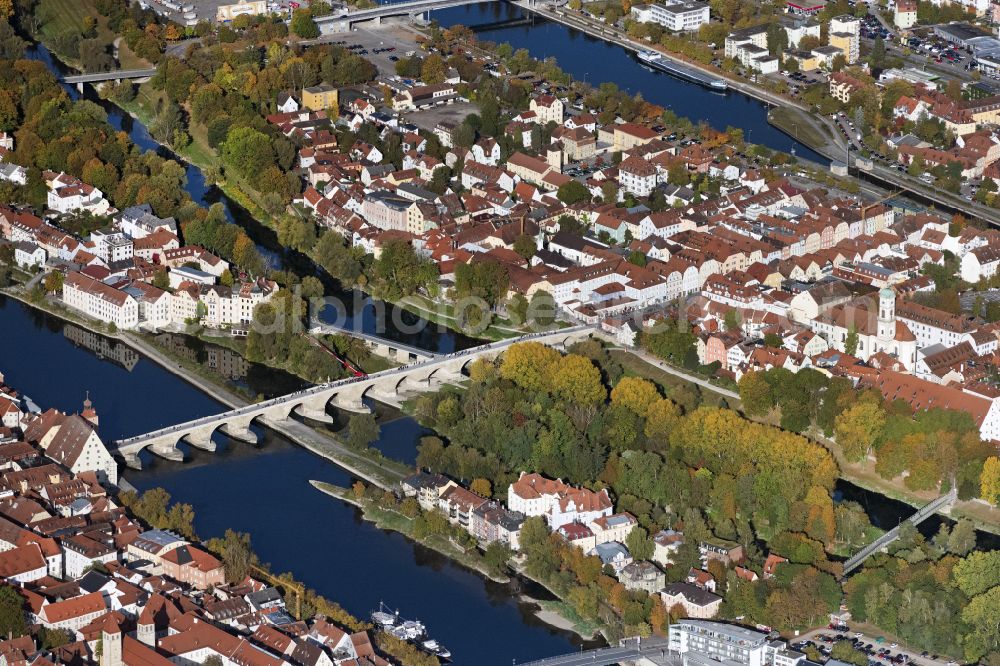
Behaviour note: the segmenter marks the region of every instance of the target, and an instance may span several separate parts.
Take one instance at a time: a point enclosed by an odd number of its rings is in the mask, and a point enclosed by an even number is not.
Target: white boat
[[[414,620],[407,620],[389,629],[389,632],[393,635],[402,640],[411,641],[415,641],[423,638],[426,632],[424,625],[418,621]]]
[[[637,57],[641,60],[648,62],[653,62],[658,60],[662,58],[662,55],[656,52],[647,50],[637,51]]]
[[[433,639],[432,639],[421,642],[421,647],[426,651],[438,657],[445,659],[450,658],[451,654],[449,650]]]
[[[372,612],[370,617],[375,624],[384,629],[391,628],[397,623],[399,614],[398,611],[394,613],[390,612],[380,601],[379,610]]]

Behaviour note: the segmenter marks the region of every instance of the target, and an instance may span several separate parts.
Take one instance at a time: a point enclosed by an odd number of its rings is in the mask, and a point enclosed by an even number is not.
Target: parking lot
[[[840,641],[849,641],[858,649],[867,654],[870,666],[956,666],[955,662],[947,658],[925,652],[917,653],[906,649],[881,637],[872,637],[852,630],[846,624],[837,629],[824,629],[808,632],[790,643],[791,648],[803,652],[808,645],[819,650],[825,657],[829,657],[833,645]]]

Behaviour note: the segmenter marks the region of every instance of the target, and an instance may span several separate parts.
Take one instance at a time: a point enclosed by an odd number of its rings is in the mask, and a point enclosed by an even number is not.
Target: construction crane
[[[305,593],[302,585],[280,579],[269,572],[256,565],[250,565],[250,569],[273,585],[290,589],[295,593],[296,599],[296,617],[302,620],[302,600]]]
[[[896,189],[883,196],[877,200],[872,202],[868,202],[861,207],[862,216],[865,217],[867,213],[868,209],[883,203],[892,199],[904,192],[902,189]]]

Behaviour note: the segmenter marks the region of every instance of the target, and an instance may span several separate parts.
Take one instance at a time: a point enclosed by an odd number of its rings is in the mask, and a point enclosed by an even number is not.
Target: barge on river
[[[723,79],[712,76],[696,68],[671,60],[656,51],[637,51],[638,59],[651,68],[662,71],[682,79],[697,83],[717,92],[725,92],[728,88],[727,82]]]

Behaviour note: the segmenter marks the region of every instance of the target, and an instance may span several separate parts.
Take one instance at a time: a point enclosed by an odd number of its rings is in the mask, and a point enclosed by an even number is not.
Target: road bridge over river
[[[366,21],[373,21],[380,23],[381,19],[396,16],[405,16],[416,17],[434,11],[483,2],[497,2],[501,0],[408,0],[400,2],[386,2],[373,8],[320,17],[315,20],[323,34],[330,34],[350,31],[355,23]],[[561,4],[566,0],[506,0],[525,7],[532,7],[538,4]]]
[[[609,666],[620,663],[633,663],[643,658],[659,666],[681,666],[682,658],[679,654],[669,652],[667,639],[659,637],[653,637],[646,639],[624,639],[617,646],[613,646],[557,656],[524,663],[516,666]]]
[[[82,92],[83,84],[88,83],[92,84],[110,81],[149,79],[157,73],[157,69],[154,68],[150,69],[116,70],[102,72],[86,73],[75,75],[68,75],[63,77],[63,81],[68,84],[74,84]]]
[[[365,397],[396,405],[404,395],[435,390],[443,384],[461,381],[465,369],[471,362],[480,358],[495,358],[516,342],[535,341],[557,348],[564,348],[597,332],[593,326],[578,326],[554,331],[538,333],[492,343],[360,377],[353,377],[319,385],[298,392],[193,420],[114,442],[110,452],[123,458],[129,467],[140,468],[139,453],[146,449],[166,459],[180,461],[185,457],[177,445],[183,441],[196,448],[212,451],[217,447],[211,438],[217,430],[234,439],[255,443],[258,436],[249,428],[256,420],[263,424],[287,422],[294,413],[311,420],[328,423],[333,421],[326,411],[328,403],[346,411],[369,412],[363,401]]]

